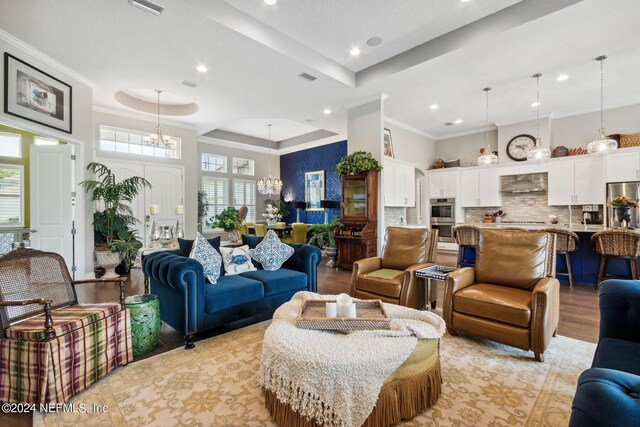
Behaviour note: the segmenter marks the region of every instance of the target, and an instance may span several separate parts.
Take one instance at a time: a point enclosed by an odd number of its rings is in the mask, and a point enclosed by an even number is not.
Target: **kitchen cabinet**
[[[457,197],[457,193],[459,177],[459,168],[455,168],[455,170],[435,170],[429,171],[428,179],[429,181],[429,196],[431,199],[442,198],[453,198]]]
[[[499,169],[496,167],[484,167],[480,168],[463,168],[460,173],[460,207],[499,207],[502,203],[500,191],[500,186]]]
[[[602,156],[586,156],[573,160],[556,160],[549,162],[548,179],[548,205],[578,205],[601,204],[605,204],[603,169]]]
[[[412,165],[389,160],[385,160],[383,172],[384,174],[384,202],[385,206],[402,207],[415,207],[415,202],[416,181],[415,178],[415,167]]]
[[[605,183],[616,182],[636,181],[640,180],[640,152],[632,149],[622,149],[605,155]]]

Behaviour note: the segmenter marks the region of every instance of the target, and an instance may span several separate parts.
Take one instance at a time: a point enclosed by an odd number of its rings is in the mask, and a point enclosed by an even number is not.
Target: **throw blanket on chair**
[[[321,295],[309,292],[298,292],[291,300],[280,307],[274,314],[273,321],[265,333],[261,365],[258,375],[260,385],[274,394],[281,403],[289,405],[293,410],[326,426],[347,427],[362,425],[372,411],[384,382],[413,353],[418,339],[440,339],[446,330],[444,320],[436,314],[385,303],[385,309],[392,320],[390,330],[357,331],[346,334],[297,328],[294,323],[303,300],[323,299],[335,300],[336,296]]]

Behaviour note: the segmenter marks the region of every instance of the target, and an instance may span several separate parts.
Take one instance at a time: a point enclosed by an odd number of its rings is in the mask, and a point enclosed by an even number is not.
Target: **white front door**
[[[62,144],[50,146],[30,145],[30,209],[31,243],[33,248],[57,253],[63,256],[68,268],[73,269],[73,238],[72,234],[73,220],[73,199],[72,194],[74,190],[72,182],[73,167],[72,162],[72,144]]]

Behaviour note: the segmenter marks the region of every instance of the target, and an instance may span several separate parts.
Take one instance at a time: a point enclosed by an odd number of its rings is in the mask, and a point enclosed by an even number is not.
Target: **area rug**
[[[194,350],[186,351],[181,348],[120,368],[72,400],[76,410],[83,407],[86,413],[58,413],[34,416],[35,426],[273,426],[255,377],[259,365],[264,332],[269,323],[264,322],[199,342]],[[553,339],[545,354],[545,363],[534,361],[532,354],[485,340],[465,336],[453,337],[446,334],[441,343],[443,393],[436,405],[415,419],[404,422],[401,426],[567,426],[576,382],[580,373],[589,367],[595,348],[594,344],[559,336]],[[95,413],[94,409],[107,408],[107,412]]]

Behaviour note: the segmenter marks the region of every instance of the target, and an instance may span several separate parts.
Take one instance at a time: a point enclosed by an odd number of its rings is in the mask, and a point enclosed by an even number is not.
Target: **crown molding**
[[[65,74],[87,86],[93,89],[98,86],[97,85],[82,75],[74,71],[43,53],[2,29],[0,29],[0,39],[17,48],[53,68]]]
[[[386,93],[382,92],[378,94],[368,97],[349,103],[343,105],[343,108],[346,110],[354,108],[363,105],[376,101],[385,101],[390,96]]]
[[[278,150],[279,155],[289,154],[295,152],[318,147],[335,143],[347,140],[346,136],[338,134],[333,136],[310,142]]]
[[[454,138],[472,135],[477,134],[481,134],[486,132],[486,128],[484,126],[483,128],[479,128],[467,131],[436,138],[435,140],[438,141]],[[497,131],[498,127],[494,125],[490,125],[489,131]]]
[[[223,147],[228,148],[233,148],[241,150],[268,154],[275,155],[279,156],[281,154],[275,149],[269,149],[265,147],[261,147],[225,140],[203,136],[198,136],[197,141],[199,143],[205,143],[211,145]]]
[[[386,122],[416,134],[433,140],[437,139],[436,137],[426,132],[420,130],[412,126],[400,121],[387,116],[384,116],[382,121]]]
[[[115,116],[128,118],[145,122],[152,123],[157,123],[157,115],[148,115],[144,113],[140,113],[121,110],[98,106],[93,106],[93,112],[107,114]],[[197,132],[196,128],[183,123],[181,123],[163,119],[161,124],[165,125]]]
[[[557,119],[577,116],[594,113],[599,113],[601,109],[598,108],[594,109],[589,109],[571,112],[569,113],[554,113],[552,119],[556,120]],[[614,104],[609,106],[604,111],[606,112],[615,109],[628,107],[635,106],[640,106],[640,105],[636,100],[635,102],[623,102],[618,104]]]

